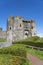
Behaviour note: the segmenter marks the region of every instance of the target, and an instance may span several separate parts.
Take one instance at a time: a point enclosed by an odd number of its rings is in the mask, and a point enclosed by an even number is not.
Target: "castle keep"
[[[36,34],[36,29],[35,22],[32,20],[26,20],[21,17],[17,16],[13,17],[9,17],[7,21],[7,41],[14,41],[23,39],[29,37],[37,35]]]

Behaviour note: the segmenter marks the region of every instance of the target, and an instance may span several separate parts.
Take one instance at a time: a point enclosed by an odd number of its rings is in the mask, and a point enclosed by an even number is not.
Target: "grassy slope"
[[[30,63],[28,61],[25,61],[25,56],[24,55],[26,55],[24,54],[24,51],[22,51],[22,50],[25,50],[25,45],[24,44],[13,44],[12,46],[9,47],[6,47],[6,48],[0,49],[0,63],[1,65],[20,65],[20,63],[22,63],[21,65],[30,65]],[[20,55],[18,51],[20,51]],[[18,48],[19,50],[17,51]],[[25,63],[25,64],[22,64]],[[20,49],[21,49],[21,50]],[[16,52],[17,51],[17,52]],[[18,54],[17,53],[18,53]],[[18,63],[18,64],[17,64]]]
[[[15,49],[18,45],[18,47],[25,47],[26,50],[28,54],[29,53],[37,57],[42,60],[43,60],[43,51],[36,50],[34,49],[26,48],[26,45],[24,44],[15,44]]]
[[[6,39],[1,39],[0,37],[0,42],[6,42]]]
[[[22,41],[14,42],[18,44],[19,43],[20,44],[24,44],[34,46],[43,48],[43,38],[40,38],[36,36],[35,37],[31,37],[26,39],[20,40]]]
[[[2,54],[4,53],[0,54],[0,64],[2,65],[6,65],[4,64],[8,65],[17,65],[14,63],[18,61],[17,60],[18,56],[13,55],[8,53],[9,54]],[[27,50],[27,52],[38,57],[39,58],[43,60],[43,51],[39,51],[27,48],[26,49],[24,44],[14,44],[7,49],[8,51],[9,48],[12,48],[12,50],[14,49],[18,49],[18,48]],[[27,60],[25,64],[26,65],[30,65],[30,62],[29,64]],[[3,47],[3,49],[4,49],[4,48]],[[21,61],[20,60],[20,62],[21,62]],[[12,64],[12,63],[13,63],[14,64]],[[10,49],[10,50],[11,50],[11,49]]]
[[[0,65],[19,65],[20,63],[24,63],[25,62],[25,64],[23,65],[29,65],[29,64],[26,60],[26,63],[25,60],[21,57],[8,54],[0,54]]]
[[[27,52],[28,53],[29,53],[37,57],[42,60],[43,60],[43,51],[36,50],[34,49],[26,48],[26,45],[21,43],[22,44],[17,43],[19,44],[14,44],[15,49],[16,48],[19,47],[20,48],[24,48]]]
[[[5,49],[3,48],[3,50],[0,49],[0,63],[1,65],[16,65],[15,62],[17,63],[17,56],[14,55],[12,55],[12,53],[9,54],[8,52],[8,50],[11,50],[14,53],[15,52],[15,49],[18,49],[18,48],[26,50],[29,53],[36,56],[39,58],[43,60],[43,51],[38,51],[33,49],[30,49],[25,47],[28,41],[29,44],[32,44],[35,45],[35,43],[36,43],[36,45],[40,46],[41,45],[41,47],[43,47],[43,39],[40,39],[40,38],[37,39],[37,38],[29,38],[29,39],[24,39],[25,40],[19,41],[19,42],[16,42],[12,46],[8,47]],[[30,65],[30,64],[28,64],[28,61],[26,61],[25,65]],[[8,54],[3,54],[3,50],[5,51],[5,53],[7,52]],[[2,51],[2,54],[1,54],[1,51]],[[41,41],[38,40],[40,39]],[[30,43],[31,41],[32,43]],[[20,62],[22,62],[19,60]],[[7,51],[6,51],[7,48]],[[16,61],[14,62],[14,61]],[[36,43],[37,42],[37,43]],[[40,43],[40,44],[39,43]],[[42,44],[41,43],[42,43]],[[24,53],[23,54],[24,54]],[[20,54],[21,55],[21,54]],[[21,57],[21,56],[20,56]],[[20,58],[21,59],[21,58]],[[11,64],[10,64],[11,63]]]
[[[42,60],[43,60],[43,51],[41,51],[33,49],[27,48],[27,53],[31,54],[37,57]]]
[[[21,41],[15,42],[15,44],[24,44],[26,46],[27,45],[31,45],[43,48],[43,38],[40,38],[36,36],[37,37],[33,37],[25,39]],[[38,58],[43,60],[43,51],[36,50],[32,49],[26,48],[27,52],[38,57]]]

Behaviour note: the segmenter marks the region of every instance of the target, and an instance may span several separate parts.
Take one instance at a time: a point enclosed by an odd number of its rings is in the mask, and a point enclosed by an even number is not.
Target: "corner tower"
[[[14,16],[16,17],[9,17],[7,23],[7,40],[9,41],[13,40],[11,41],[15,41],[18,40],[23,39],[23,25],[22,18],[18,16]],[[8,40],[8,38],[9,38],[9,39]]]

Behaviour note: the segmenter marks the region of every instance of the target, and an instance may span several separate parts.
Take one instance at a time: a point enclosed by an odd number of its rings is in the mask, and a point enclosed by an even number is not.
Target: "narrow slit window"
[[[33,26],[30,28],[33,29]]]
[[[11,31],[11,26],[10,29]]]
[[[21,28],[21,23],[20,26]]]

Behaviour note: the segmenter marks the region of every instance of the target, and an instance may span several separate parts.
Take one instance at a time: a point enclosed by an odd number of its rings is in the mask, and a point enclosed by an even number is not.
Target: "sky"
[[[2,27],[4,31],[5,29],[6,31],[7,23],[7,18],[10,16],[21,16],[25,19],[33,19],[35,21],[36,25],[37,35],[43,36],[43,0],[0,0],[0,27]]]

